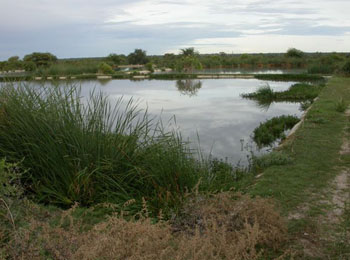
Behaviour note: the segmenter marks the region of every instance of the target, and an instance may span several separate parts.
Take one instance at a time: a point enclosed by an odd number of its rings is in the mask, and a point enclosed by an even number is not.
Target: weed
[[[252,156],[251,170],[256,173],[262,172],[263,170],[276,165],[286,165],[291,163],[292,162],[292,158],[290,156],[283,153],[276,151],[271,152],[271,153],[257,157],[258,156]]]
[[[56,225],[49,225],[47,219],[42,219],[32,216],[28,226],[24,228],[3,247],[8,256],[14,259],[20,258],[27,259],[149,259],[245,259],[259,259],[265,256],[266,249],[271,250],[276,257],[284,254],[283,243],[287,240],[285,223],[282,218],[274,209],[273,203],[269,200],[259,198],[251,199],[249,196],[228,192],[215,195],[211,194],[205,195],[188,194],[188,199],[179,216],[170,222],[160,221],[153,224],[151,219],[146,217],[140,217],[127,221],[119,215],[113,215],[103,222],[94,225],[92,229],[83,231],[82,223],[73,216],[76,207],[59,213],[60,222]]]
[[[328,120],[323,117],[313,117],[308,120],[311,122],[317,124],[325,124],[330,121],[328,121]]]
[[[347,105],[345,101],[343,101],[345,100],[341,98],[340,100],[336,102],[335,106],[335,110],[338,112],[342,112],[341,113],[345,112],[345,111],[347,107]]]

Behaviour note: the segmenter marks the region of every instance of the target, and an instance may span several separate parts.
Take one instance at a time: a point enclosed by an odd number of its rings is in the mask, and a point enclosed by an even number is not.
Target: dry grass
[[[47,219],[31,220],[29,227],[20,229],[5,247],[3,251],[8,253],[8,259],[136,259],[172,259],[176,260],[191,259],[257,259],[265,255],[263,248],[275,252],[286,240],[286,230],[284,222],[276,211],[270,201],[259,198],[252,199],[246,196],[226,192],[210,196],[196,196],[189,200],[181,215],[170,222],[161,221],[155,224],[151,224],[151,219],[145,217],[128,221],[118,216],[112,216],[107,221],[97,224],[91,229],[87,231],[82,231],[82,224],[73,220],[72,213],[75,207],[62,213],[60,225],[50,226]]]

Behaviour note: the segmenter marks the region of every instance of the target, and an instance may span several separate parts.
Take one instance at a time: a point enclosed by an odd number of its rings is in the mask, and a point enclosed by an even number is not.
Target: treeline
[[[94,58],[59,59],[54,55],[50,53],[34,53],[26,55],[22,60],[17,56],[10,57],[7,61],[0,62],[0,71],[7,71],[23,70],[31,72],[36,75],[73,75],[94,73],[112,74],[121,66],[130,64],[135,65],[137,64],[144,65],[144,68],[151,72],[155,69],[160,69],[169,68],[175,71],[180,72],[191,73],[197,70],[206,69],[305,69],[308,73],[321,74],[332,74],[336,72],[343,72],[350,73],[350,53],[306,53],[294,48],[289,49],[286,53],[264,54],[229,54],[225,53],[213,54],[200,54],[193,48],[180,49],[180,54],[167,53],[163,55],[147,55],[146,50],[138,49],[128,55],[112,53],[106,57]]]

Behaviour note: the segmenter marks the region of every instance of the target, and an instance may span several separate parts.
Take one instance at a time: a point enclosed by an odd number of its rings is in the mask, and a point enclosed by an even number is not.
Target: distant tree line
[[[20,69],[39,74],[64,74],[95,73],[99,72],[104,73],[113,73],[114,69],[121,65],[134,64],[144,65],[146,69],[152,71],[156,68],[170,68],[179,72],[191,72],[202,69],[234,68],[239,69],[294,69],[299,68],[308,70],[309,73],[320,73],[324,74],[338,72],[350,73],[350,59],[348,53],[306,53],[295,48],[290,48],[284,53],[258,54],[228,54],[223,52],[216,54],[200,54],[193,48],[185,48],[179,50],[179,54],[167,53],[163,55],[147,55],[146,51],[141,49],[136,49],[128,55],[112,53],[106,57],[96,58],[66,59],[59,59],[54,55],[50,53],[42,53],[36,52],[26,55],[22,60],[17,56],[10,57],[7,61],[0,62],[0,71],[10,71]]]

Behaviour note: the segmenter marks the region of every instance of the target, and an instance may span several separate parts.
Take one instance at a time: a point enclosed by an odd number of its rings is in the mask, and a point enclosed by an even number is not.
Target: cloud
[[[349,45],[350,17],[347,12],[350,8],[350,0],[317,0],[313,1],[301,0],[181,0],[177,1],[171,0],[65,0],[58,1],[44,0],[2,0],[0,12],[0,32],[2,36],[0,48],[0,60],[16,54],[21,55],[34,51],[48,50],[61,57],[104,56],[112,52],[129,53],[135,48],[143,48],[151,54],[161,54],[168,51],[175,51],[185,46],[196,45],[203,52],[216,52],[228,50],[251,52],[272,52],[276,50],[284,50],[292,46],[303,50],[346,51]],[[312,39],[322,40],[321,46],[317,43],[312,46]],[[259,42],[253,41],[259,38]]]

